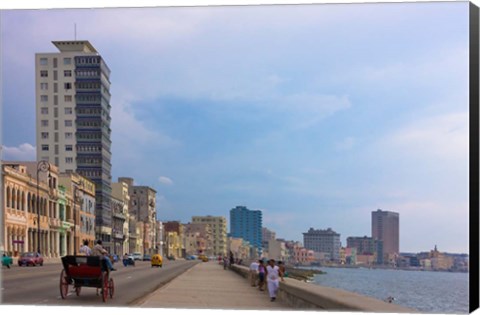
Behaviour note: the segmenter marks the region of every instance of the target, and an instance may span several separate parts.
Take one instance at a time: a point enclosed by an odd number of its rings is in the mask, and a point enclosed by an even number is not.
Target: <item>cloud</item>
[[[2,146],[3,155],[2,159],[5,160],[31,161],[36,160],[36,147],[28,143],[24,143],[16,147],[12,147]]]
[[[159,182],[165,185],[173,185],[173,181],[169,178],[164,176],[160,176],[158,179]]]
[[[352,149],[355,143],[355,139],[352,137],[346,137],[341,141],[336,143],[336,146],[335,146],[337,150],[347,150]]]
[[[459,160],[466,163],[468,160],[469,135],[468,126],[469,122],[468,117],[468,112],[455,112],[416,120],[389,134],[380,140],[380,146],[388,151],[393,150],[405,157],[416,157],[421,156],[425,158],[433,158],[443,160]]]

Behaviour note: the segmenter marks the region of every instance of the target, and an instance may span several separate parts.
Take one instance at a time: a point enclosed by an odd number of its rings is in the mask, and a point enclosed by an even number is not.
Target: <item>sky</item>
[[[379,209],[398,212],[400,216],[400,251],[405,252],[428,251],[436,245],[440,251],[468,253],[469,214],[468,197],[468,2],[448,3],[417,3],[284,5],[270,6],[7,10],[0,11],[3,160],[35,160],[35,103],[34,60],[36,52],[57,52],[51,41],[75,39],[82,40],[89,40],[111,68],[112,178],[133,177],[137,185],[147,185],[157,190],[157,219],[189,222],[194,215],[220,215],[229,218],[229,210],[240,204],[263,212],[263,225],[277,233],[277,237],[301,241],[308,228],[331,229],[341,234],[342,246],[348,236],[371,236],[371,212]]]

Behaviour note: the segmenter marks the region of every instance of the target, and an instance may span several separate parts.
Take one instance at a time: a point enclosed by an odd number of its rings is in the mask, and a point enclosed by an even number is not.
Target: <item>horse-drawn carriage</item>
[[[74,288],[77,296],[79,296],[82,287],[91,287],[100,289],[103,302],[107,301],[107,297],[113,298],[114,290],[114,282],[110,275],[106,262],[98,256],[67,256],[62,257],[63,269],[60,276],[60,291],[62,299],[66,298],[68,294],[68,289],[70,285]]]

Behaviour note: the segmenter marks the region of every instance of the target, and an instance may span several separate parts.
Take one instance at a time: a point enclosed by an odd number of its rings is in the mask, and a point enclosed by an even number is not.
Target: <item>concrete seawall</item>
[[[280,284],[277,298],[292,307],[296,309],[327,310],[350,311],[382,312],[397,313],[414,313],[419,311],[394,304],[389,303],[373,298],[350,292],[328,287],[324,287],[300,281],[295,279],[285,278],[284,282],[280,281]],[[247,279],[248,279],[249,269],[244,266],[233,265],[230,269],[238,274]]]

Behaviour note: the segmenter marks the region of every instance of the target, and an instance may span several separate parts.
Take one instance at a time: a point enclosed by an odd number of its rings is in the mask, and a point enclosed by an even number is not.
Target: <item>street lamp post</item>
[[[78,188],[74,183],[73,188],[73,206],[74,224],[74,255],[76,255],[77,245],[76,231],[77,229],[77,219],[76,204],[76,200],[78,196]],[[83,181],[80,181],[82,190],[84,187]]]
[[[40,184],[39,179],[39,173],[42,172],[48,172],[48,176],[50,177],[50,165],[47,161],[43,160],[42,160],[37,163],[37,198],[36,202],[37,212],[37,252],[40,253],[40,211],[39,202],[40,204],[39,187]]]

